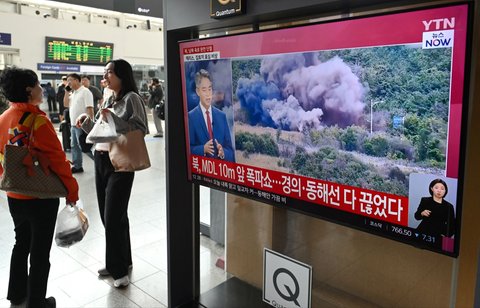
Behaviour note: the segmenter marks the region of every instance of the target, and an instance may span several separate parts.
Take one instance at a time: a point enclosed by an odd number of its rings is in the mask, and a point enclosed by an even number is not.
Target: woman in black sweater
[[[430,197],[423,197],[415,214],[415,219],[422,221],[417,228],[418,231],[422,233],[438,237],[442,236],[451,237],[455,234],[455,217],[453,205],[444,199],[444,198],[448,192],[447,184],[442,179],[435,179],[430,183],[429,188]]]

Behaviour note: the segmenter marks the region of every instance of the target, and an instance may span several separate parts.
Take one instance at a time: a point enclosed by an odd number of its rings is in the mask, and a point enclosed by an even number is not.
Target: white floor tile
[[[148,135],[146,139],[152,165],[151,168],[136,173],[129,206],[129,214],[133,261],[133,268],[130,274],[131,283],[127,288],[117,289],[113,287],[113,281],[111,277],[99,279],[97,269],[104,267],[105,244],[104,229],[99,216],[94,181],[93,161],[84,154],[84,173],[75,175],[79,183],[81,200],[89,217],[90,227],[84,239],[69,248],[59,248],[53,243],[51,254],[51,268],[47,296],[54,296],[57,301],[57,307],[94,307],[98,308],[115,307],[166,307],[168,303],[167,293],[167,258],[165,178],[165,138],[154,138]],[[10,256],[14,241],[13,223],[10,216],[4,192],[0,191],[0,254],[0,307],[9,307],[10,303],[6,298],[8,284]],[[202,236],[201,243],[201,291],[206,292],[226,279],[226,273],[215,266],[216,259],[224,254],[223,247]],[[156,132],[152,122],[150,125],[151,132]]]

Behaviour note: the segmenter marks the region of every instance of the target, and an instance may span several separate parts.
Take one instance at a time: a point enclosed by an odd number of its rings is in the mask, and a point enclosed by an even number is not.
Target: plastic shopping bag
[[[58,247],[69,247],[74,244],[82,240],[85,235],[87,231],[89,226],[88,221],[88,217],[83,209],[83,206],[80,200],[78,200],[76,205],[71,205],[67,204],[59,213],[57,219],[55,237],[55,241]]]
[[[118,136],[115,125],[112,115],[108,112],[104,118],[103,114],[102,114],[86,137],[86,143],[109,143],[117,140]]]

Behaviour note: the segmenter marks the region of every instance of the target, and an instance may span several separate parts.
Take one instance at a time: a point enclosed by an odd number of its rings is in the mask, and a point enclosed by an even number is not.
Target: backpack
[[[156,114],[161,120],[165,120],[165,103],[162,99],[159,104],[156,105],[154,110]]]
[[[155,106],[161,102],[163,98],[163,93],[162,89],[160,85],[158,85],[155,90],[149,92],[151,94],[148,100],[148,107],[151,109],[155,108]]]

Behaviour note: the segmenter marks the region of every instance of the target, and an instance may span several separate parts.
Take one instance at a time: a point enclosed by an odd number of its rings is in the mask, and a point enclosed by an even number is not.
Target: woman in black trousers
[[[46,294],[50,267],[50,255],[59,204],[59,198],[42,199],[36,197],[35,194],[27,195],[7,191],[8,205],[13,221],[15,233],[15,243],[12,250],[7,299],[14,305],[19,305],[26,301],[27,308],[33,308],[56,307],[56,302],[54,297],[45,298]],[[75,204],[78,199],[78,185],[70,170],[70,165],[66,158],[53,126],[46,114],[39,107],[43,100],[42,92],[37,75],[31,70],[12,67],[4,70],[0,77],[0,88],[10,102],[10,107],[0,117],[0,172],[3,176],[3,152],[6,145],[27,146],[39,152],[45,160],[50,162],[50,170],[58,175],[67,189],[68,194],[66,199],[68,204]],[[31,138],[31,134],[36,137]]]
[[[105,228],[106,243],[105,268],[98,270],[100,276],[112,276],[114,280],[114,286],[118,288],[128,286],[129,282],[128,272],[132,265],[132,260],[129,228],[128,205],[134,178],[134,172],[116,172],[109,158],[110,143],[96,143],[94,157],[95,167],[96,189],[100,215]],[[125,60],[120,59],[110,61],[105,67],[104,79],[107,85],[114,93],[106,103],[105,101],[96,116],[111,114],[118,134],[125,134],[130,131],[140,129],[144,134],[148,134],[148,123],[143,100],[139,95],[134,79],[131,65]],[[76,120],[77,127],[90,121],[85,113]]]

